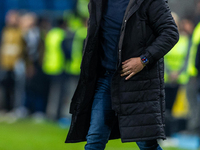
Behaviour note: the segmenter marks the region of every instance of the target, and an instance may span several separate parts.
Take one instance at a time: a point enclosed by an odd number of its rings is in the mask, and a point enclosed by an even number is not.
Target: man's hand
[[[122,63],[122,67],[121,76],[128,76],[124,79],[126,80],[130,79],[130,78],[139,72],[144,68],[144,66],[141,61],[141,58],[139,57],[135,57],[137,58],[131,58],[123,62]]]

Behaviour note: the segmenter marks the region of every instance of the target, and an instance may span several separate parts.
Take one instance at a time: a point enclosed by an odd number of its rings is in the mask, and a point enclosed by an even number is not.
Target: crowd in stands
[[[83,45],[87,32],[87,22],[88,14],[87,5],[88,1],[77,2],[77,9],[74,11],[68,12],[59,17],[53,18],[47,18],[43,16],[38,16],[35,12],[20,10],[9,10],[6,15],[5,20],[5,25],[1,33],[0,56],[0,122],[2,121],[13,122],[20,118],[31,117],[37,121],[41,121],[45,119],[49,119],[57,121],[64,119],[70,119],[69,109],[70,101],[77,84],[80,71],[80,67],[83,51]],[[87,9],[79,9],[82,7]]]

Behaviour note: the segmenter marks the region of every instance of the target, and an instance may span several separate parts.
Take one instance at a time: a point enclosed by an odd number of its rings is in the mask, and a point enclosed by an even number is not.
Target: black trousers
[[[13,109],[14,103],[14,97],[15,81],[15,76],[13,71],[7,71],[5,74],[5,75],[1,83],[1,84],[3,91],[4,94],[2,95],[4,95],[3,100],[4,105],[3,108],[4,109],[7,111],[9,111]]]
[[[174,103],[175,102],[179,87],[181,86],[179,85],[168,85],[170,86],[166,86],[165,90],[166,102],[166,118],[165,116],[166,122],[165,120],[166,125],[165,129],[166,133],[166,136],[172,136],[173,134],[186,129],[186,121],[187,123],[186,119],[179,118],[178,120],[178,118],[174,118],[171,113],[172,113],[172,110]]]

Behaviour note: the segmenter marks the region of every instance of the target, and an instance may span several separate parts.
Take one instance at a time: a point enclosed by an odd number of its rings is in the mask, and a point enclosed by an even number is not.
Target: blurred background
[[[70,125],[71,117],[69,110],[70,101],[77,84],[80,72],[80,66],[82,57],[83,45],[87,32],[87,20],[89,16],[87,6],[89,0],[0,0],[1,3],[0,8],[0,150],[42,150],[46,149],[51,150],[62,150],[60,149],[74,150],[83,149],[85,143],[71,144],[64,144],[65,139]],[[168,138],[166,141],[159,141],[162,146],[165,150],[195,150],[199,149],[200,139],[200,72],[200,41],[200,0],[168,0],[174,18],[177,24],[180,35],[179,43],[165,56],[166,108],[166,134]],[[121,144],[120,140],[109,141],[106,149],[110,150],[114,149],[121,150],[125,148],[128,150],[136,150],[137,146],[133,143]]]

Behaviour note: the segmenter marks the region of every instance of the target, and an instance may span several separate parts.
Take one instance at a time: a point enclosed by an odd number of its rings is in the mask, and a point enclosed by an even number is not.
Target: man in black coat
[[[163,150],[157,143],[157,139],[165,139],[164,124],[165,101],[164,100],[164,71],[163,56],[175,45],[178,40],[178,34],[177,27],[172,17],[166,0],[90,0],[89,7],[90,16],[88,24],[88,34],[85,41],[84,52],[81,68],[81,73],[79,83],[72,99],[70,111],[72,114],[72,123],[65,143],[81,142],[87,140],[87,144],[85,146],[85,150],[103,150],[109,139],[121,138],[122,142],[136,142],[141,150]]]

